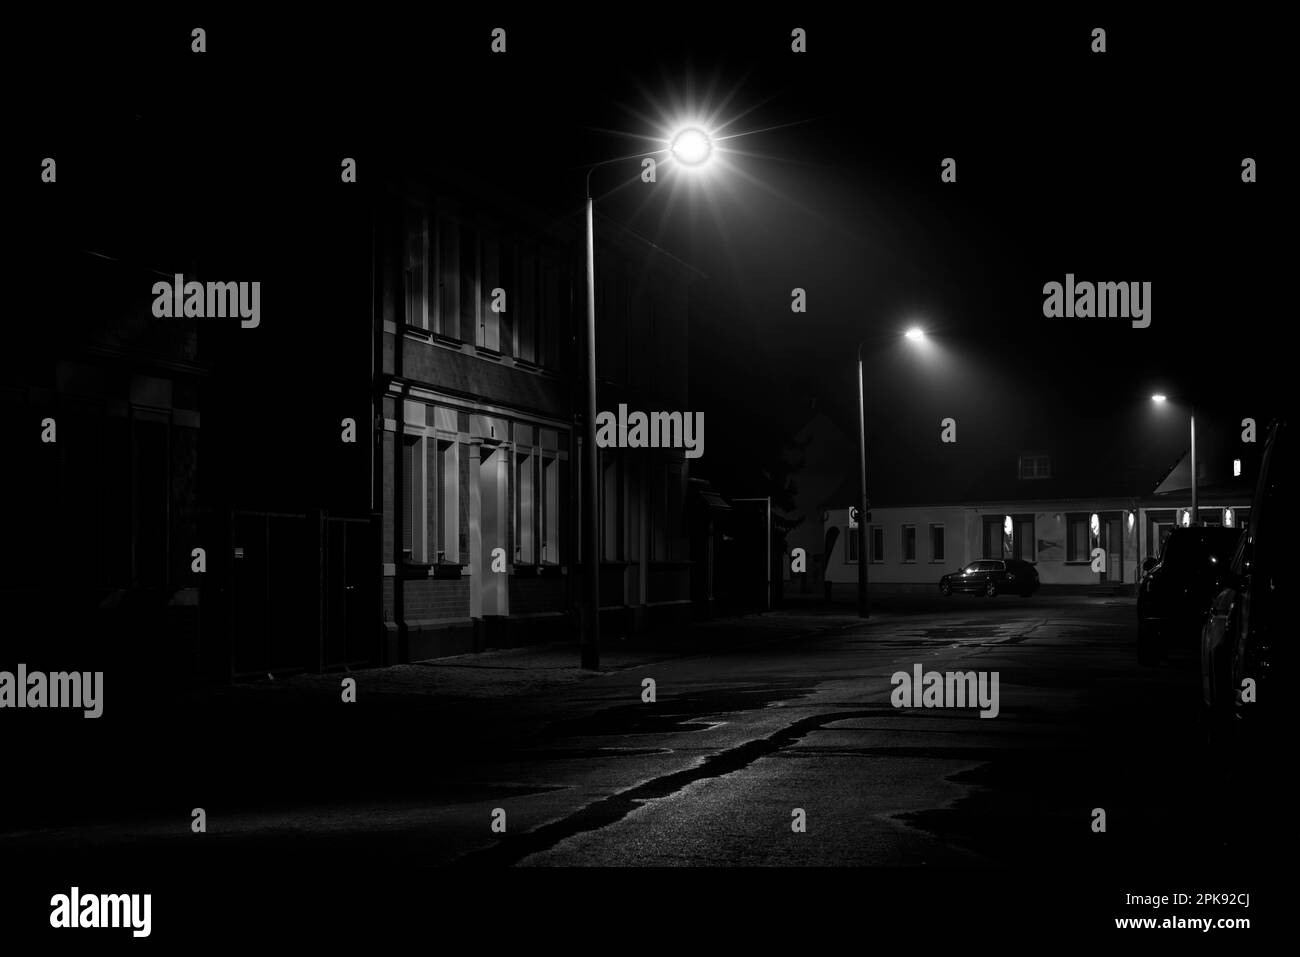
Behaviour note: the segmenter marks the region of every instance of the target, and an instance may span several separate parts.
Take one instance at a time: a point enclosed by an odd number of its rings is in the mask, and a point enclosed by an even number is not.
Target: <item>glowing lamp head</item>
[[[1161,404],[1167,402],[1167,396],[1163,394],[1153,394],[1150,400],[1157,404]]]
[[[925,337],[924,330],[918,327],[911,327],[904,334],[906,339],[915,342],[922,341]]]
[[[671,142],[670,151],[677,161],[687,166],[696,167],[701,166],[709,160],[713,149],[712,140],[706,132],[698,127],[687,127],[676,133]]]

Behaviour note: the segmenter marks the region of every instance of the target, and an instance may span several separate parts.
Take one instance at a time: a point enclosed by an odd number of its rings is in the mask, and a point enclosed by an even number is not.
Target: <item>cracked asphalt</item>
[[[610,652],[611,670],[593,677],[537,650],[357,672],[358,704],[339,703],[337,674],[223,691],[197,702],[145,747],[167,757],[153,773],[104,779],[91,800],[29,808],[0,828],[0,848],[15,859],[110,861],[128,852],[132,860],[220,866],[253,860],[334,861],[346,859],[460,867],[789,865],[1124,867],[1150,861],[1207,865],[1267,854],[1271,810],[1243,816],[1230,810],[1242,793],[1242,755],[1208,750],[1198,724],[1196,663],[1189,648],[1156,669],[1136,664],[1133,604],[1120,598],[1040,596],[1029,600],[966,598],[927,601],[869,620],[791,612],[750,622],[756,641],[682,657]],[[996,719],[981,719],[976,708],[894,708],[889,677],[918,663],[926,671],[998,672],[1000,708]],[[205,808],[207,833],[191,833],[191,808]],[[656,701],[641,700],[646,678],[655,680]],[[1094,832],[1095,809],[1105,810],[1106,832]]]

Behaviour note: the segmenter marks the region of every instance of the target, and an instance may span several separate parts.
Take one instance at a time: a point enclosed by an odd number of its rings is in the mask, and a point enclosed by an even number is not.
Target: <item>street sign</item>
[[[858,507],[854,506],[849,509],[849,526],[850,530],[858,528],[858,522],[860,511]]]

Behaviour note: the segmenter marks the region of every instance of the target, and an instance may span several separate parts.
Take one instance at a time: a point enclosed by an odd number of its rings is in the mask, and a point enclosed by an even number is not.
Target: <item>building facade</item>
[[[872,506],[865,529],[870,587],[892,591],[932,591],[944,574],[956,572],[978,559],[1019,559],[1035,564],[1042,586],[1067,589],[1128,588],[1140,581],[1144,559],[1158,557],[1170,528],[1191,522],[1190,472],[1184,456],[1145,497],[1077,496],[1052,499],[1012,498],[994,501],[924,505]],[[828,556],[826,576],[830,594],[846,597],[856,594],[859,556],[858,533],[850,515],[852,490],[840,489],[838,505],[828,505],[823,514]],[[1199,524],[1245,527],[1250,515],[1250,483],[1245,479],[1199,489]],[[1021,473],[1051,469],[1041,456],[1021,457]]]
[[[580,534],[583,364],[583,247],[574,223],[545,223],[487,203],[474,205],[430,191],[408,188],[383,210],[377,256],[375,510],[381,517],[382,661],[405,661],[576,635],[575,604],[584,561]],[[683,515],[689,470],[681,449],[599,449],[602,626],[614,635],[690,610],[690,563]],[[687,411],[687,296],[693,270],[611,223],[598,222],[597,275],[598,408]]]

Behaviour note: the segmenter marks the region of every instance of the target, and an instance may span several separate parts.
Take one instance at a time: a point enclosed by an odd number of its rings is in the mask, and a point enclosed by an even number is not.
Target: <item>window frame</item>
[[[915,564],[917,560],[917,525],[913,523],[903,523],[900,530],[901,554],[901,563],[906,564]],[[911,558],[908,557],[908,535],[911,531]]]
[[[946,564],[946,531],[944,523],[929,523],[929,540],[930,564]],[[941,546],[939,550],[941,554],[935,555],[935,530],[939,531],[938,540]]]

